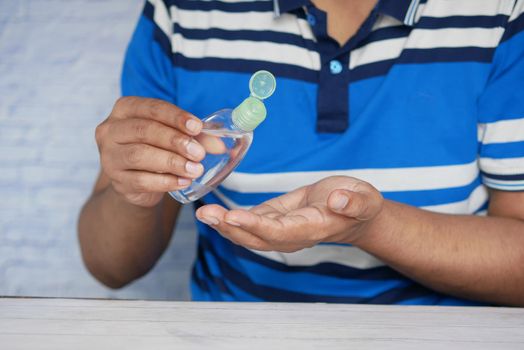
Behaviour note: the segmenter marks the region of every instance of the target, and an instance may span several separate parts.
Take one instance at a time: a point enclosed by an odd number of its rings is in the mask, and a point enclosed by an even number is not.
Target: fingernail
[[[210,216],[206,216],[208,217],[202,217],[198,218],[200,221],[208,225],[215,225],[219,224],[219,220],[217,218]]]
[[[226,219],[225,222],[230,225],[239,227],[241,225],[235,221],[230,219]]]
[[[185,124],[187,129],[191,132],[194,133],[198,133],[200,130],[200,123],[197,121],[193,119],[188,119]]]
[[[186,163],[185,168],[188,173],[192,175],[198,176],[202,173],[203,169],[203,167],[201,164],[189,161],[187,162]]]
[[[347,204],[349,200],[349,199],[347,196],[343,195],[337,195],[332,201],[332,208],[335,210],[342,210]]]
[[[180,186],[187,186],[191,184],[192,180],[185,178],[180,177],[177,181]]]
[[[196,158],[200,158],[205,152],[201,146],[195,142],[194,141],[190,141],[192,142],[189,142],[186,148],[189,155],[190,155]]]

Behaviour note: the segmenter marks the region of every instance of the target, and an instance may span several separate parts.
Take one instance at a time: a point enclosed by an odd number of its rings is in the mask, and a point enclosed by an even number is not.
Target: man
[[[192,292],[194,300],[249,300],[462,305],[481,303],[524,305],[524,105],[524,0],[407,1],[389,0],[171,1],[149,0],[128,49],[121,86],[125,97],[117,102],[110,116],[97,128],[96,137],[100,152],[102,172],[79,220],[79,234],[84,260],[94,276],[110,287],[120,287],[145,274],[153,266],[169,242],[180,206],[164,192],[185,187],[202,173],[203,148],[194,138],[203,127],[198,118],[221,108],[234,106],[244,98],[250,74],[259,69],[271,70],[277,77],[279,91],[267,102],[269,117],[256,131],[253,146],[237,170],[216,190],[197,204],[199,240],[197,260],[192,274]]]

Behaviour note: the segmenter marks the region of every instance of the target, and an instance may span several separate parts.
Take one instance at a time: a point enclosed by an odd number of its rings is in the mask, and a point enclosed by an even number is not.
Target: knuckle
[[[357,192],[361,192],[366,191],[368,190],[367,183],[366,183],[362,181],[356,181],[358,182],[354,183],[351,189],[352,191]]]
[[[178,157],[174,154],[170,154],[167,158],[166,162],[168,163],[166,164],[168,169],[171,169],[179,167],[179,161]]]
[[[157,99],[151,99],[149,102],[149,109],[151,116],[152,117],[156,119],[157,118],[161,116],[165,109],[165,102]]]
[[[168,186],[170,184],[170,180],[168,176],[159,176],[158,181],[158,185],[163,188]]]
[[[115,103],[114,108],[116,110],[120,109],[130,103],[131,103],[137,99],[134,97],[128,96],[124,96],[119,98],[118,98]]]
[[[102,123],[98,125],[95,129],[95,140],[98,146],[100,147],[102,143],[107,132],[108,127],[106,122],[102,122]]]
[[[177,149],[181,150],[185,150],[190,141],[189,137],[186,137],[181,135],[177,133],[174,133],[170,138],[170,144]]]
[[[354,201],[354,203],[352,207],[352,209],[350,205],[350,210],[356,215],[358,215],[366,212],[367,208],[367,203],[366,203],[362,200],[359,199],[359,200]]]
[[[136,138],[140,141],[144,141],[147,137],[150,126],[150,124],[142,121],[137,121],[133,126],[134,133]]]
[[[178,188],[177,178],[173,176],[169,176],[165,175],[167,176],[162,176],[159,182],[160,186],[168,190]]]
[[[126,158],[125,160],[127,164],[131,165],[135,165],[139,164],[142,160],[144,151],[143,152],[143,148],[138,145],[135,145],[131,146],[126,154]]]
[[[137,174],[133,179],[131,184],[134,190],[138,192],[147,192],[148,188],[147,180],[145,176],[141,174]]]
[[[162,191],[162,190],[167,188],[169,183],[169,179],[167,176],[158,174],[155,178],[154,183],[154,187],[155,191]]]

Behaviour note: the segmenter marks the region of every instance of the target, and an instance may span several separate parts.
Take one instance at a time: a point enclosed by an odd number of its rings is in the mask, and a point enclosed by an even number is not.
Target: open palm
[[[321,242],[350,242],[357,237],[362,230],[363,226],[377,215],[381,208],[383,199],[379,192],[369,184],[354,178],[339,176],[332,176],[311,185],[302,187],[281,196],[274,198],[248,210],[229,210],[217,205],[207,205],[200,208],[197,212],[197,218],[202,221],[211,225],[215,228],[225,237],[240,245],[257,250],[274,250],[286,252],[290,252],[313,246]]]

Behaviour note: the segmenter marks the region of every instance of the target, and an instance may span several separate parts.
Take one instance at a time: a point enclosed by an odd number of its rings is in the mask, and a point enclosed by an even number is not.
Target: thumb
[[[359,220],[368,220],[374,217],[376,213],[372,209],[374,206],[370,194],[362,192],[357,192],[341,189],[337,189],[330,193],[327,202],[328,208],[338,214]]]

